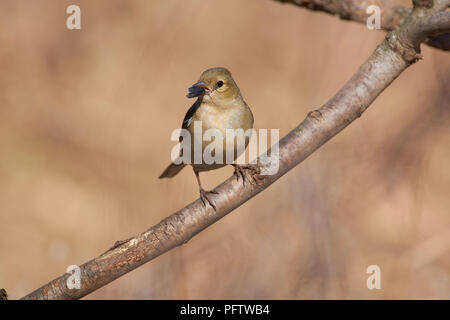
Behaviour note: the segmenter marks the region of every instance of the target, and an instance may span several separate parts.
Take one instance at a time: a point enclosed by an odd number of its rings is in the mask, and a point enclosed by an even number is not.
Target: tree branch
[[[106,252],[81,266],[81,288],[69,290],[66,285],[69,275],[65,274],[27,295],[22,299],[75,299],[80,298],[109,283],[115,279],[181,244],[187,243],[191,238],[269,186],[297,165],[362,114],[383,90],[389,86],[403,71],[420,57],[418,42],[425,37],[425,33],[433,33],[446,24],[437,21],[448,21],[448,15],[433,15],[439,11],[443,11],[450,4],[450,0],[436,0],[431,8],[415,7],[398,30],[390,32],[374,52],[337,94],[321,107],[313,111],[294,129],[279,142],[279,172],[271,176],[265,176],[261,184],[243,184],[231,177],[214,189],[219,193],[213,199],[218,207],[216,212],[209,206],[205,207],[199,199],[140,234],[126,241],[121,242]]]
[[[319,11],[338,16],[342,19],[349,20],[365,24],[369,15],[365,10],[371,5],[377,5],[381,10],[381,28],[387,31],[391,31],[398,27],[410,14],[412,9],[406,8],[389,0],[274,0],[279,2],[292,4],[301,7],[316,11]],[[443,36],[437,36],[425,42],[428,45],[443,50],[450,50],[450,33]],[[414,8],[431,8],[434,0],[413,0]]]
[[[411,9],[396,4],[389,0],[274,0],[284,3],[289,3],[301,7],[316,11],[320,11],[337,16],[344,20],[349,20],[365,24],[369,15],[366,13],[366,9],[371,5],[376,5],[380,7],[381,11],[381,28],[388,31],[392,30],[400,24],[410,13]]]

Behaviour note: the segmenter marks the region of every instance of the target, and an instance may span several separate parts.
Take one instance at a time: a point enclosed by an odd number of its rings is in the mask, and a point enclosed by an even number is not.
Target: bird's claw
[[[260,175],[261,171],[260,166],[257,164],[249,164],[243,165],[231,164],[235,167],[234,174],[236,176],[236,180],[239,180],[239,177],[243,178],[242,179],[243,185],[245,185],[245,180],[250,180],[250,183],[259,185],[264,179],[264,177]],[[246,172],[248,172],[251,178],[252,179],[246,179],[247,175]]]
[[[216,211],[216,207],[212,200],[209,198],[208,193],[217,194],[218,194],[218,192],[214,190],[209,191],[203,190],[205,189],[200,189],[200,198],[205,206],[207,201],[211,207]]]
[[[240,176],[242,178],[243,186],[245,183],[244,184],[245,178],[245,172],[244,168],[238,165],[233,165],[234,167],[234,174],[236,178],[237,182],[238,181]]]

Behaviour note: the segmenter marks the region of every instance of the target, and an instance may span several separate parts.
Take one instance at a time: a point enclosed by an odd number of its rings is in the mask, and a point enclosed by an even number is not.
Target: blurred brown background
[[[68,265],[83,263],[108,249],[115,241],[139,233],[199,197],[193,171],[187,168],[173,180],[156,179],[170,160],[170,132],[179,126],[191,102],[185,96],[187,89],[207,67],[228,66],[254,113],[256,128],[280,128],[280,137],[286,134],[312,110],[327,101],[342,86],[384,37],[384,31],[369,31],[365,26],[268,0],[237,1],[59,0],[3,0],[0,4],[0,215],[0,287],[6,288],[12,299],[19,298],[64,273]],[[424,59],[403,73],[358,120],[271,187],[184,245],[175,249],[86,297],[90,299],[192,299],[265,298],[269,299],[352,298],[362,299],[427,298],[450,299],[450,63],[449,54],[423,45]],[[82,29],[71,31],[66,28],[66,6],[76,3],[82,10]],[[366,289],[366,267],[379,264],[382,274],[382,290]],[[231,175],[232,167],[201,175],[205,186],[211,188]],[[411,1],[397,1],[409,7]]]

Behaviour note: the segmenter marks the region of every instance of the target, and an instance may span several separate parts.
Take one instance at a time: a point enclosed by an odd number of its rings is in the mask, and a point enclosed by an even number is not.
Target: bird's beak
[[[197,97],[206,94],[208,94],[210,91],[209,87],[207,86],[205,82],[200,80],[200,81],[197,82],[189,88],[188,87],[188,92],[187,97],[190,98]]]

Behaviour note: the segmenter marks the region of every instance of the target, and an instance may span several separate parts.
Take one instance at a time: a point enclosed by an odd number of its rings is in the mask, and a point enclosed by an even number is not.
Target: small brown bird
[[[188,130],[191,136],[191,150],[194,150],[194,145],[197,141],[202,147],[202,154],[206,147],[211,142],[203,140],[203,136],[199,134],[194,134],[194,122],[201,121],[202,133],[209,129],[217,129],[221,133],[223,137],[226,137],[226,129],[243,129],[244,131],[253,128],[254,119],[250,109],[243,99],[239,89],[232,77],[231,73],[225,68],[218,67],[209,69],[203,72],[198,81],[188,89],[188,98],[198,97],[196,101],[187,112],[182,124],[182,128]],[[244,151],[249,142],[249,136],[246,136],[244,140],[240,142],[245,144],[245,146],[239,145],[239,140],[227,141],[223,140],[223,161],[219,163],[206,164],[203,157],[201,163],[194,163],[194,157],[192,153],[191,158],[191,163],[198,182],[201,199],[206,206],[206,200],[216,211],[216,207],[208,195],[208,193],[217,193],[214,191],[205,191],[201,185],[199,174],[200,171],[206,171],[216,169],[227,165],[225,160],[227,149],[234,145],[234,155],[233,162]],[[187,164],[183,163],[179,164],[171,163],[159,178],[170,178],[175,176]],[[235,167],[235,174],[238,179],[241,176],[244,182],[245,178],[244,169],[248,169],[251,165],[241,166],[231,163],[227,163]]]

